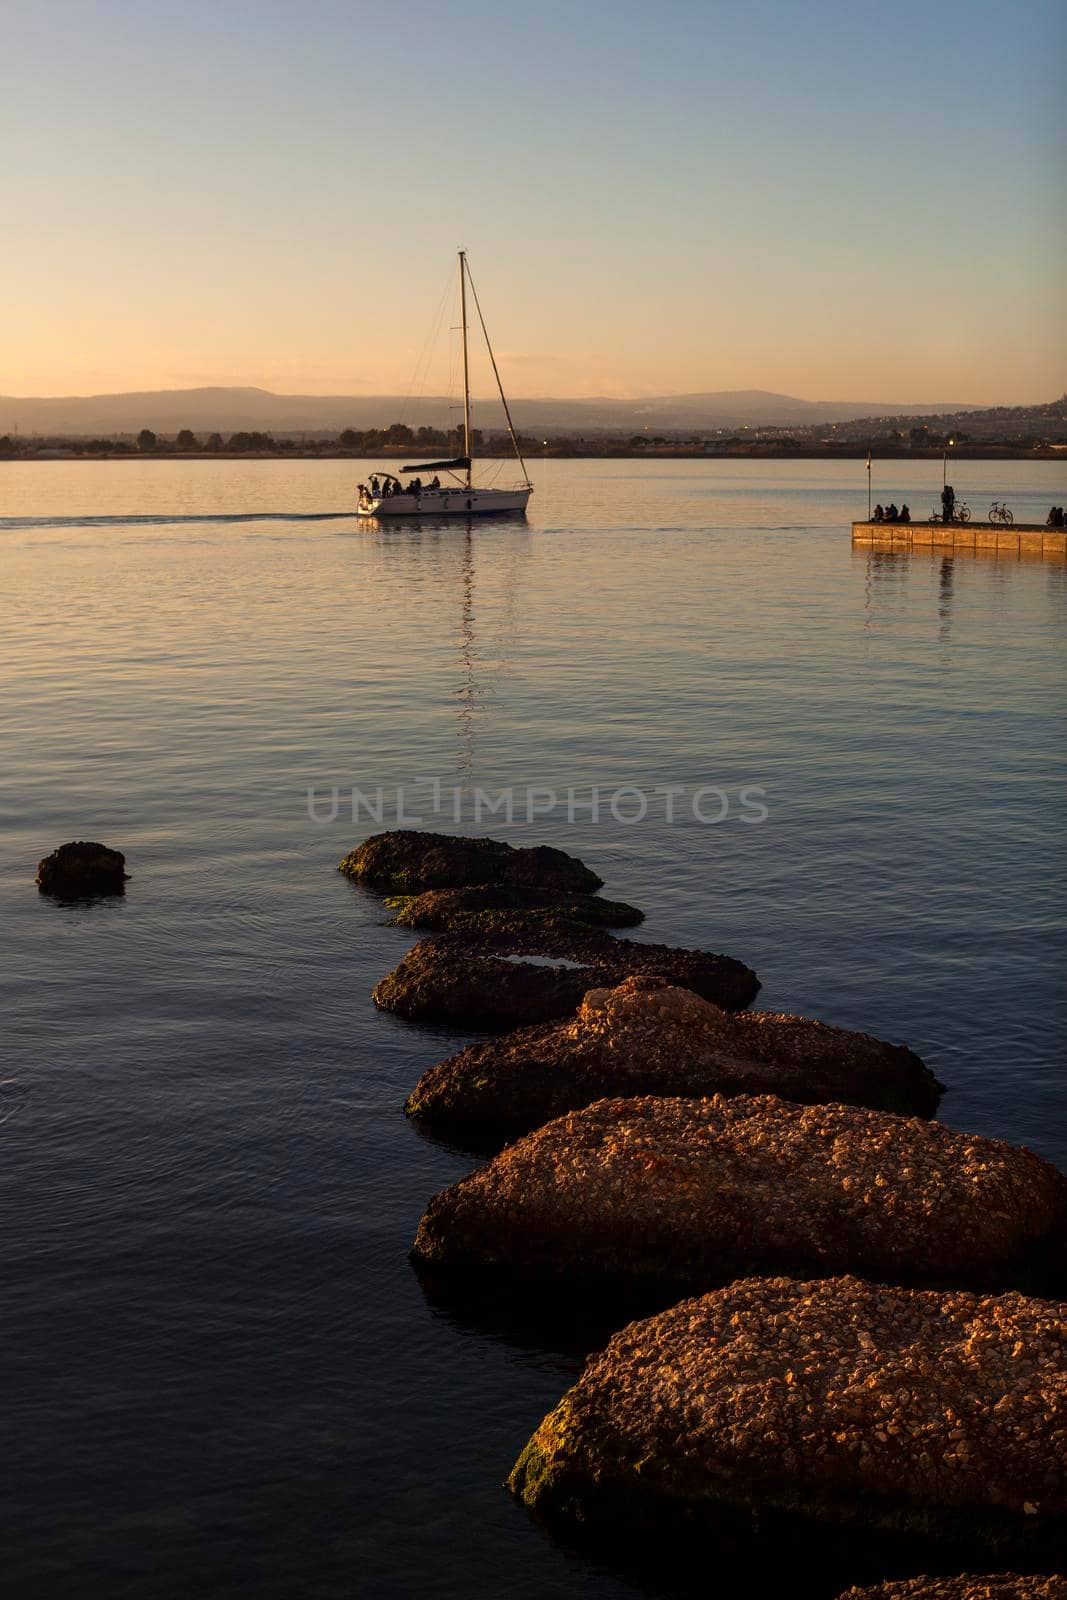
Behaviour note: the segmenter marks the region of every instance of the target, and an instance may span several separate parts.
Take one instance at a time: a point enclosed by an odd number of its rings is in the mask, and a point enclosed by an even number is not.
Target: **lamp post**
[[[954,445],[954,439],[950,438],[943,450],[943,489],[947,483],[947,449]]]

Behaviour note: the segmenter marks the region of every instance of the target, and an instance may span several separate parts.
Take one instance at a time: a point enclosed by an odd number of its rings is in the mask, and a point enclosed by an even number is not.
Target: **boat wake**
[[[315,522],[354,517],[353,510],[307,513],[273,512],[170,514],[128,515],[92,515],[57,517],[0,517],[0,530],[54,529],[86,527],[158,526],[208,524],[235,524],[265,522]]]

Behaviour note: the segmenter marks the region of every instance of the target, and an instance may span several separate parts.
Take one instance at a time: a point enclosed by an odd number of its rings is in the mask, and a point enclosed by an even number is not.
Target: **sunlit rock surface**
[[[1061,1576],[1037,1576],[1006,1573],[994,1575],[962,1575],[946,1577],[920,1577],[883,1583],[868,1587],[848,1589],[838,1600],[1067,1600],[1067,1579]]]
[[[508,1480],[513,1493],[546,1517],[580,1517],[621,1527],[641,1522],[662,1527],[728,1507],[771,1532],[778,1513],[948,1537],[969,1551],[1044,1551],[1061,1533],[1067,1502],[1064,1474],[1064,1305],[1011,1294],[996,1297],[887,1287],[845,1277],[811,1282],[782,1278],[745,1279],[622,1329],[537,1429]]]
[[[407,1103],[408,1114],[483,1148],[495,1148],[561,1114],[607,1096],[648,1093],[660,1095],[773,1094],[801,1103],[836,1101],[928,1117],[935,1112],[942,1087],[917,1056],[905,1047],[801,1017],[766,1013],[730,1014],[696,994],[657,977],[628,978],[620,986],[587,992],[576,1015],[563,1021],[525,1029],[473,1045],[426,1071]]]
[[[941,1124],[840,1105],[798,1106],[771,1096],[702,1098],[605,1099],[539,1128],[430,1201],[412,1248],[415,1260],[435,1266],[497,1268],[582,1283],[666,1283],[684,1291],[709,1288],[743,1272],[795,1271],[802,1276],[851,1272],[888,1281],[1018,1284],[1019,1262],[1038,1240],[1059,1236],[1067,1225],[1067,1178],[1025,1148],[946,1129]]]

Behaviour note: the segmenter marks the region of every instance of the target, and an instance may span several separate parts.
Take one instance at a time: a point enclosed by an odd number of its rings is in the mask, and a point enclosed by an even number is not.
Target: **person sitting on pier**
[[[1061,528],[1065,526],[1065,515],[1064,508],[1053,506],[1049,512],[1046,525],[1052,528]]]
[[[882,522],[885,518],[885,511],[880,503],[875,506],[873,513],[872,520],[875,522]]]
[[[941,499],[943,511],[942,518],[943,522],[948,523],[954,520],[955,494],[953,486],[946,484],[943,488]]]
[[[898,520],[903,523],[910,523],[910,509],[905,502],[900,509]]]
[[[895,503],[890,503],[885,512],[885,520],[888,522],[896,522],[899,516],[898,509]]]

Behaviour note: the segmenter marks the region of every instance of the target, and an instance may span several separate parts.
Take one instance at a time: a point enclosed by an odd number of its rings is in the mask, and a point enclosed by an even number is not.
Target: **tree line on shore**
[[[172,436],[146,427],[136,433],[94,437],[0,435],[0,455],[34,454],[50,447],[80,455],[153,454],[224,454],[306,452],[334,453],[338,450],[366,455],[402,451],[463,453],[462,431],[422,427],[415,429],[396,422],[386,428],[344,429],[337,433],[275,434],[256,430],[238,430],[226,436],[217,431],[198,433],[185,427]],[[472,448],[493,453],[511,448],[507,436],[485,436],[483,430],[473,429]],[[532,448],[534,440],[521,441]]]
[[[1048,406],[967,415],[968,427],[952,426],[949,418],[913,419],[883,418],[814,427],[759,426],[707,431],[623,434],[602,432],[590,437],[555,434],[547,438],[518,434],[519,449],[530,456],[737,455],[853,456],[868,449],[889,456],[933,454],[948,449],[961,454],[1025,454],[1067,445],[1067,397]],[[0,459],[54,455],[93,457],[239,455],[384,457],[410,454],[423,458],[463,455],[462,428],[411,427],[396,421],[384,428],[272,432],[251,430],[197,432],[185,427],[172,434],[143,427],[140,432],[93,436],[0,434]],[[510,456],[512,445],[507,434],[472,429],[472,451],[481,456]]]

